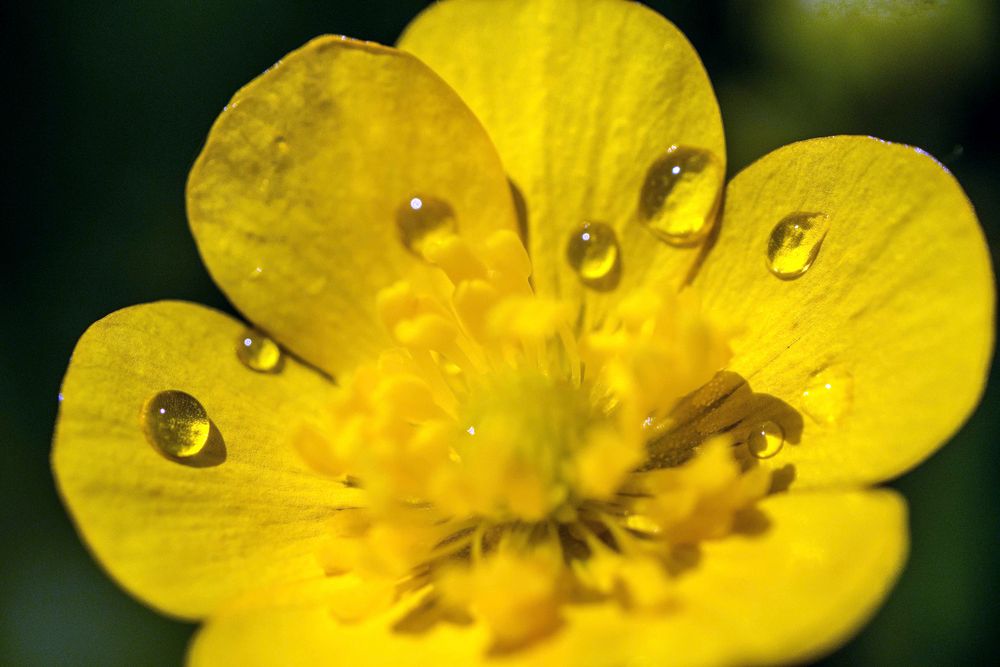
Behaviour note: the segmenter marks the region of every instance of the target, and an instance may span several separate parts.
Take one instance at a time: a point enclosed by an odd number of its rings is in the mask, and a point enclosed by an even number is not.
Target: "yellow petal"
[[[326,530],[323,521],[355,500],[351,490],[311,473],[293,452],[290,441],[300,420],[319,413],[335,388],[317,373],[288,357],[278,373],[256,373],[240,363],[235,350],[244,326],[229,317],[200,306],[176,302],[162,302],[120,310],[93,325],[78,342],[65,379],[53,453],[53,465],[59,489],[82,536],[111,575],[136,596],[163,611],[190,619],[204,616],[231,597],[266,584],[321,575],[316,556]],[[216,431],[200,454],[186,459],[170,459],[154,449],[144,433],[141,415],[148,399],[164,390],[180,390],[195,397],[204,407]]]
[[[841,643],[860,626],[884,596],[902,565],[906,549],[905,507],[899,497],[888,491],[780,494],[759,505],[769,523],[768,529],[704,544],[695,566],[679,578],[674,595],[677,601],[660,612],[625,612],[616,604],[593,604],[562,608],[566,621],[550,636],[526,649],[507,655],[508,664],[523,666],[579,665],[585,667],[620,665],[724,665],[798,662]],[[485,627],[439,623],[426,634],[389,633],[386,618],[351,626],[336,624],[329,609],[302,602],[242,610],[212,619],[198,636],[191,652],[192,665],[338,664],[367,665],[490,664],[497,660],[483,654],[489,644]]]
[[[673,145],[705,149],[716,156],[720,178],[724,171],[725,157],[721,118],[709,80],[693,48],[674,26],[651,10],[636,3],[611,0],[472,0],[436,2],[409,26],[398,45],[420,57],[454,87],[486,126],[526,204],[535,285],[542,293],[571,295],[583,289],[565,258],[570,234],[585,221],[608,223],[617,231],[624,258],[620,291],[645,280],[676,284],[697,251],[672,247],[658,241],[636,220],[641,192],[648,168]],[[713,202],[718,186],[706,194]]]
[[[214,279],[242,312],[300,355],[334,375],[385,347],[389,340],[375,313],[375,293],[404,276],[427,278],[431,270],[404,246],[396,215],[409,209],[411,247],[438,219],[475,239],[501,228],[517,229],[512,199],[497,153],[476,118],[446,84],[412,56],[386,47],[335,37],[322,37],[297,50],[238,92],[217,120],[188,180],[188,215],[202,255]]]
[[[774,395],[802,414],[801,434],[793,422],[784,424],[789,442],[764,465],[794,466],[795,484],[808,486],[880,481],[898,474],[917,464],[949,438],[979,400],[993,346],[994,280],[984,239],[972,207],[951,174],[929,156],[913,148],[865,137],[832,137],[793,144],[769,154],[735,177],[728,187],[721,230],[697,279],[706,311],[741,323],[745,332],[732,342],[734,356],[729,368],[746,378],[754,392]],[[772,231],[787,216],[802,213],[820,217],[827,230],[811,267],[797,278],[779,280],[767,267],[767,247]],[[783,272],[809,258],[802,247],[780,259]]]

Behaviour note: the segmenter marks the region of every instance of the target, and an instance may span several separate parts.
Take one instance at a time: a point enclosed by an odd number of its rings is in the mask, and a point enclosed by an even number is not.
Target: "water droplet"
[[[784,444],[784,432],[781,426],[772,421],[767,421],[751,432],[747,441],[748,448],[752,455],[759,459],[764,459],[773,457],[781,450]]]
[[[821,424],[831,424],[842,418],[850,408],[853,402],[854,383],[853,376],[844,369],[835,367],[825,369],[815,374],[810,380],[802,396],[802,408],[812,419]]]
[[[257,331],[251,330],[246,330],[240,336],[237,342],[236,352],[239,359],[245,366],[255,371],[268,373],[280,370],[282,359],[282,352],[280,347],[271,339]]]
[[[602,291],[610,290],[617,286],[621,272],[621,250],[614,230],[606,224],[598,222],[587,222],[571,233],[566,251],[567,260],[584,285]]]
[[[767,243],[767,267],[776,277],[786,280],[794,279],[804,274],[814,262],[828,230],[828,218],[825,214],[799,212],[786,216],[772,230]]]
[[[287,155],[290,151],[290,146],[287,140],[284,136],[277,136],[274,141],[275,150],[279,157]]]
[[[457,228],[454,212],[448,203],[438,198],[421,195],[413,195],[397,209],[396,219],[397,227],[403,245],[411,252],[419,257],[423,256],[423,246],[432,238],[440,234],[455,233]]]
[[[144,408],[142,421],[147,439],[156,448],[169,457],[178,458],[186,458],[198,454],[204,447],[209,437],[211,425],[206,411],[197,399],[183,391],[170,390],[159,392],[148,400]]]
[[[684,146],[673,146],[649,168],[641,191],[639,206],[640,219],[659,238],[673,245],[691,245],[705,238],[712,226],[716,214],[724,176],[724,167],[718,156],[707,150]]]
[[[262,276],[263,270],[261,266],[256,266],[249,272],[248,276],[250,280],[258,280]]]

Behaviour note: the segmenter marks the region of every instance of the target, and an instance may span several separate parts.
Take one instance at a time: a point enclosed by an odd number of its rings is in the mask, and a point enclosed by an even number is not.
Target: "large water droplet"
[[[268,373],[280,370],[282,359],[282,350],[273,340],[259,332],[247,329],[241,334],[237,341],[236,352],[239,359],[245,366],[255,371]]]
[[[724,175],[724,168],[721,160],[712,152],[702,149],[684,146],[674,146],[649,168],[640,194],[639,211],[641,221],[661,239],[674,245],[691,245],[703,239],[711,229],[718,206]]]
[[[424,245],[436,235],[456,232],[457,228],[454,212],[448,203],[438,198],[421,195],[414,195],[401,205],[397,211],[396,219],[397,227],[402,243],[409,251],[422,258]]]
[[[784,444],[784,432],[781,426],[772,421],[766,421],[750,433],[747,442],[750,453],[758,459],[764,459],[773,457],[781,450]]]
[[[810,380],[802,396],[802,408],[812,419],[821,424],[830,424],[834,423],[843,417],[853,404],[854,382],[853,376],[847,371],[841,368],[834,367],[825,369],[815,374]]]
[[[598,222],[587,222],[571,233],[566,251],[567,260],[583,284],[595,289],[604,291],[612,289],[618,284],[621,272],[621,251],[615,232],[609,225]]]
[[[206,411],[197,399],[183,391],[170,390],[159,392],[148,400],[143,410],[142,421],[147,439],[156,448],[169,457],[178,458],[186,458],[196,455],[203,449],[209,438],[211,425]]]
[[[768,239],[766,264],[769,270],[777,277],[786,280],[794,279],[804,274],[815,261],[828,230],[829,224],[828,217],[822,213],[797,212],[785,217],[774,227]]]

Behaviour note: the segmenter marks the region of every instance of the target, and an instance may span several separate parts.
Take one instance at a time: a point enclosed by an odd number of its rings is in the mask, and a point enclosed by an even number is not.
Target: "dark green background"
[[[288,51],[323,31],[392,43],[420,2],[312,3],[218,0],[211,2],[86,3],[52,2],[5,8],[5,106],[16,118],[5,127],[6,182],[13,192],[4,198],[3,338],[0,342],[0,431],[3,450],[0,663],[16,665],[179,665],[192,627],[166,620],[124,595],[88,556],[56,497],[48,463],[58,386],[74,343],[89,324],[117,308],[163,298],[180,298],[230,310],[201,265],[184,219],[184,178],[213,119],[234,91]],[[984,223],[996,261],[1000,216],[997,6],[992,2],[905,2],[894,12],[883,10],[893,3],[866,1],[876,16],[813,8],[818,2],[653,3],[687,34],[705,61],[721,103],[733,173],[773,148],[797,139],[841,133],[869,134],[922,147],[941,159],[963,184]],[[999,384],[995,372],[983,404],[954,441],[923,466],[893,483],[911,501],[913,554],[899,584],[880,613],[856,639],[828,659],[827,664],[948,664],[981,659],[998,652],[997,569],[1000,547],[1000,502],[997,497]],[[757,619],[763,633],[776,621]]]

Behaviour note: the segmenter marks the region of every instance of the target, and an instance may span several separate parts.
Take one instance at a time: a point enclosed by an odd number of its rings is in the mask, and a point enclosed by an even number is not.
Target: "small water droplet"
[[[236,348],[237,356],[244,365],[254,371],[269,373],[280,370],[282,359],[282,350],[273,340],[259,332],[248,329],[242,333],[238,339]]]
[[[441,234],[457,232],[457,226],[454,213],[450,205],[443,200],[423,195],[413,195],[397,209],[396,222],[401,241],[408,250],[419,257],[423,257],[423,246],[433,237]]]
[[[786,280],[794,279],[804,274],[816,260],[822,243],[827,233],[829,225],[828,217],[822,213],[797,212],[785,217],[773,228],[767,241],[766,263],[768,268],[776,277]]]
[[[748,448],[752,455],[759,459],[764,459],[773,457],[781,450],[784,444],[784,432],[781,426],[772,421],[766,421],[750,433],[747,442]]]
[[[659,238],[673,245],[685,246],[694,244],[705,238],[711,229],[716,214],[724,176],[724,168],[721,160],[712,152],[698,148],[683,146],[673,146],[649,168],[640,195],[639,209],[640,219]]]
[[[279,156],[283,156],[287,155],[290,151],[290,146],[287,140],[284,136],[277,136],[274,141],[275,150]]]
[[[812,419],[821,424],[832,424],[842,418],[850,408],[853,403],[854,383],[853,376],[846,370],[834,367],[825,369],[815,374],[810,380],[802,396],[802,408]]]
[[[250,280],[257,280],[262,276],[263,270],[261,266],[256,266],[249,272],[248,276]]]
[[[62,392],[59,392],[58,395],[58,402],[60,403],[64,400],[64,396]]]
[[[621,251],[615,232],[609,225],[598,222],[586,222],[571,233],[566,251],[567,260],[584,285],[602,291],[613,289],[619,282],[621,271]]]
[[[170,390],[157,393],[147,401],[143,411],[142,423],[148,442],[170,458],[186,458],[198,454],[204,447],[208,440],[211,428],[211,424],[205,409],[197,399],[183,391]]]

